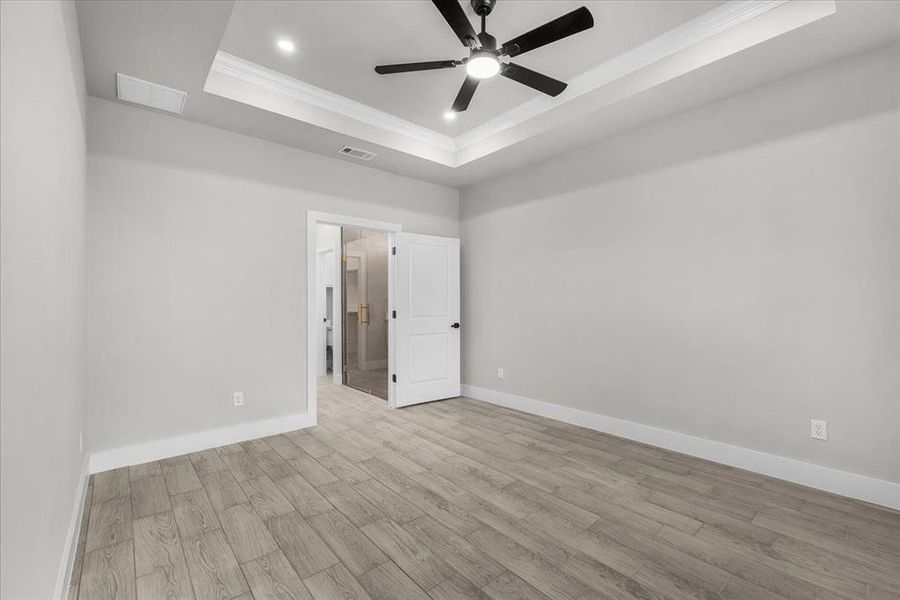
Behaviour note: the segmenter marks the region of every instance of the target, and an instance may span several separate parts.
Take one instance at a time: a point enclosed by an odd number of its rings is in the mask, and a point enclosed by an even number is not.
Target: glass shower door
[[[342,231],[342,266],[343,380],[344,384],[387,400],[388,380],[387,365],[388,235],[377,231],[344,227]]]

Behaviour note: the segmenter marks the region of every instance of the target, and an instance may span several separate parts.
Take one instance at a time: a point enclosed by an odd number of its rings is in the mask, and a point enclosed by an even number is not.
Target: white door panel
[[[396,243],[396,303],[397,317],[395,321],[396,347],[396,407],[460,396],[460,334],[459,239],[403,233],[398,233]]]
[[[411,383],[415,384],[447,380],[450,376],[448,368],[449,347],[451,343],[450,334],[420,334],[410,336],[410,345],[409,378]]]

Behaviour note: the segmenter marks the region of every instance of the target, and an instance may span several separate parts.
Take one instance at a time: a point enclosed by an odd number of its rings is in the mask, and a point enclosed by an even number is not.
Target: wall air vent
[[[376,157],[376,153],[348,146],[345,146],[339,149],[339,154],[359,160],[369,161]]]
[[[121,73],[117,73],[117,97],[121,100],[138,104],[165,111],[181,114],[183,110],[187,94],[186,92],[138,79]]]

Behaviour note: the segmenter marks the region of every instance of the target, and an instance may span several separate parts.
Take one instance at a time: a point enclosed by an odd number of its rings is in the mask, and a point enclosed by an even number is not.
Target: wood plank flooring
[[[319,393],[318,427],[98,474],[91,478],[69,596],[70,600],[157,599],[236,600],[295,600],[616,599],[867,600],[900,599],[900,513],[584,429],[463,398],[396,410],[359,392],[322,381]]]

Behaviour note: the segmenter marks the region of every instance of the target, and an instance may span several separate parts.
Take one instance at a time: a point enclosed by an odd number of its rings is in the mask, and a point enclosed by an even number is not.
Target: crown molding
[[[445,151],[456,151],[453,138],[365,104],[307,83],[220,50],[216,55],[211,67],[211,72],[224,74],[239,80],[279,92],[295,99],[384,130],[410,138]]]
[[[538,118],[591,93],[629,76],[655,69],[655,85],[681,75],[663,67],[665,60],[697,52],[705,42],[721,47],[714,51],[709,50],[684,71],[693,70],[835,12],[835,0],[731,0],[644,43],[606,61],[571,79],[565,93],[556,97],[537,96],[454,138],[338,94],[328,91],[222,51],[217,53],[210,69],[210,78],[217,73],[257,89],[271,90],[293,101],[314,107],[332,116],[345,119],[340,132],[377,144],[386,145],[379,137],[392,136],[389,147],[455,168],[483,157],[539,133],[567,116],[558,112],[539,123]],[[800,18],[786,18],[781,27],[775,25],[771,35],[766,31],[748,42],[736,31],[737,43],[711,39],[787,5],[795,7],[794,13],[803,13]],[[586,98],[577,106],[572,104],[570,117],[598,108],[589,104],[592,98]],[[640,89],[611,91],[605,103],[617,102]],[[769,23],[760,27],[773,28],[772,20],[778,21],[780,12],[767,17]],[[327,123],[312,123],[331,129]]]

